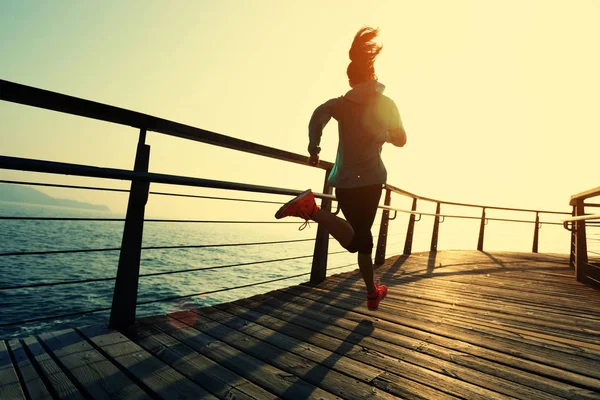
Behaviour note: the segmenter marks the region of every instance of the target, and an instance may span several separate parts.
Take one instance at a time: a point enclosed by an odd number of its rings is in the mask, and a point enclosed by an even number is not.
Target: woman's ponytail
[[[349,80],[351,86],[367,81],[375,79],[374,64],[375,59],[383,48],[372,41],[379,35],[379,29],[366,27],[359,30],[354,39],[349,52],[349,56],[351,61],[347,69],[347,73]]]

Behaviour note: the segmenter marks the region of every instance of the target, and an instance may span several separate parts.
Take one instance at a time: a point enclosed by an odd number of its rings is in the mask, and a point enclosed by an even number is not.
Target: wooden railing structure
[[[257,155],[308,166],[308,157],[140,113],[16,83],[0,80],[0,100],[36,107],[133,127],[139,131],[139,141],[133,170],[126,170],[4,156],[0,156],[0,168],[5,169],[70,175],[131,181],[131,185],[116,279],[109,325],[113,328],[122,329],[132,324],[135,320],[139,274],[145,206],[148,198],[150,183],[157,183],[293,196],[299,194],[300,190],[154,173],[148,173],[150,146],[146,144],[146,132],[151,131]],[[437,251],[439,225],[446,218],[480,219],[477,249],[483,251],[486,223],[491,220],[534,224],[532,251],[538,252],[539,230],[541,224],[562,224],[557,222],[540,222],[540,214],[572,215],[567,212],[497,207],[437,200],[417,195],[386,184],[382,216],[376,250],[375,263],[381,265],[385,261],[388,226],[398,212],[410,214],[403,254],[411,254],[415,224],[423,215],[435,217],[430,250]],[[319,225],[316,236],[310,276],[310,283],[320,283],[326,278],[329,233]],[[321,208],[329,211],[335,198],[326,181],[333,164],[322,160],[317,167],[325,171],[322,193],[314,193],[321,201]],[[535,220],[519,219],[488,218],[485,211],[490,209],[535,214]],[[440,213],[443,205],[457,206],[481,209],[481,217]],[[392,207],[392,193],[412,198],[411,210]],[[417,211],[417,202],[431,202],[436,204],[435,214]],[[582,215],[583,208],[576,210],[576,215]]]
[[[571,231],[571,243],[570,264],[575,270],[577,280],[591,285],[600,288],[600,264],[599,253],[594,252],[596,255],[595,260],[591,260],[588,254],[588,241],[593,238],[588,238],[586,225],[590,228],[600,228],[600,214],[585,214],[585,207],[591,207],[599,208],[600,204],[594,203],[585,203],[586,200],[600,196],[600,187],[592,189],[578,194],[573,195],[570,200],[570,204],[573,208],[572,217],[563,220],[565,228]],[[600,241],[597,237],[592,239]]]

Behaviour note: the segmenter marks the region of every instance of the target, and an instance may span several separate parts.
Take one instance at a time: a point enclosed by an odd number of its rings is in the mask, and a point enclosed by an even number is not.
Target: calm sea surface
[[[11,286],[97,278],[115,278],[119,254],[118,250],[82,253],[9,256],[0,256],[0,325],[44,317],[51,317],[111,306],[114,280],[54,286],[10,289]],[[204,295],[202,293],[302,274],[310,273],[311,257],[301,259],[140,278],[138,296],[139,302],[199,294],[195,296],[138,306],[137,317],[168,313],[177,310],[229,301],[305,282],[309,279],[308,275],[276,282]],[[112,248],[120,247],[124,222],[0,220],[0,253]],[[300,224],[207,224],[146,222],[144,229],[143,246],[180,246],[256,242],[301,239],[314,239],[317,230],[315,224],[301,232],[297,229]],[[142,250],[141,274],[230,265],[312,255],[314,241],[296,243],[207,248]],[[533,225],[490,222],[486,232],[486,250],[531,251]],[[88,324],[108,321],[109,312],[97,312],[77,317],[58,317],[43,321],[0,327],[0,338],[4,339]],[[118,218],[124,216],[106,212],[0,202],[0,216]],[[448,220],[440,225],[439,249],[472,249],[476,248],[479,220]],[[569,236],[561,227],[544,225],[540,232],[540,252],[567,253],[569,249]],[[390,225],[387,256],[400,253],[404,246],[407,216],[399,215]],[[424,217],[416,226],[413,251],[428,251],[431,239],[432,219]],[[329,256],[328,274],[357,269],[354,255],[343,252]],[[336,253],[343,250],[332,238],[329,252]],[[372,231],[377,238],[379,218]]]

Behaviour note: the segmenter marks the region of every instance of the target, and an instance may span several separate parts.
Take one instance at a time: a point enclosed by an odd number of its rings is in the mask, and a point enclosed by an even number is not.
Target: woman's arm
[[[405,129],[401,126],[398,128],[388,130],[390,140],[389,141],[389,142],[398,147],[403,147],[406,143],[407,139]]]
[[[406,133],[401,120],[399,112],[395,103],[391,100],[391,117],[389,126],[388,130],[389,142],[398,147],[402,147],[406,144],[407,138]]]
[[[311,156],[320,154],[321,149],[319,146],[323,130],[332,117],[337,118],[337,109],[340,102],[341,98],[336,98],[328,101],[321,105],[314,111],[309,123],[309,142],[308,151]]]

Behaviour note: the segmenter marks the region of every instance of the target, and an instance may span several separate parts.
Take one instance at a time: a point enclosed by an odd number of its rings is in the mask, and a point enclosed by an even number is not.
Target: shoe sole
[[[278,219],[284,218],[282,215],[287,208],[293,203],[309,194],[312,191],[309,189],[296,196],[296,197],[286,203],[282,206],[280,208],[275,214],[275,218]]]

